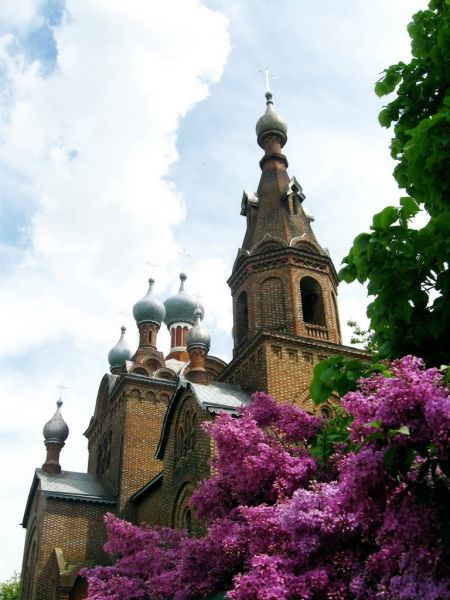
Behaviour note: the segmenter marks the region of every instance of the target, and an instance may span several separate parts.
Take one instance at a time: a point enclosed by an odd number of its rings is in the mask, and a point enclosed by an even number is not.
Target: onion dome
[[[62,400],[58,400],[56,404],[57,404],[57,408],[55,413],[51,419],[46,423],[43,429],[43,433],[44,437],[46,443],[55,443],[63,445],[69,434],[69,429],[67,425],[63,419],[61,413]]]
[[[201,348],[208,352],[210,347],[211,338],[205,326],[202,322],[202,311],[197,308],[194,313],[194,318],[195,320],[194,325],[189,331],[187,337],[187,350],[195,348]]]
[[[153,294],[153,289],[154,281],[151,277],[149,280],[149,288],[146,295],[133,306],[133,314],[138,326],[139,324],[146,322],[152,322],[161,325],[161,323],[164,319],[165,315],[165,309],[163,303],[158,300]]]
[[[257,140],[260,147],[264,149],[264,138],[271,135],[275,135],[281,139],[281,147],[283,147],[287,140],[287,122],[273,109],[272,93],[268,90],[265,95],[266,99],[266,110],[263,116],[261,116],[257,122],[256,127]]]
[[[166,313],[164,320],[168,328],[174,323],[188,323],[192,325],[194,324],[194,314],[196,309],[200,309],[202,319],[204,315],[204,307],[199,303],[198,299],[188,294],[184,288],[185,282],[187,278],[186,274],[182,273],[179,276],[181,281],[179,291],[176,295],[172,296],[166,300],[164,302]]]
[[[120,368],[124,362],[131,359],[132,353],[126,341],[125,336],[126,329],[123,325],[121,328],[121,335],[116,345],[109,351],[108,356],[108,360],[111,369],[116,368]]]

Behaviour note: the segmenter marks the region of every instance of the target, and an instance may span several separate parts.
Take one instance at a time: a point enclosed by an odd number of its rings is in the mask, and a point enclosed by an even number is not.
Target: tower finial
[[[63,418],[62,419],[61,410],[62,401],[61,398],[57,401],[57,408],[55,413],[51,419],[46,423],[43,429],[44,441],[46,447],[47,453],[46,459],[41,468],[46,472],[52,474],[59,474],[61,471],[61,467],[59,462],[59,458],[61,450],[64,445],[69,433],[69,429]]]
[[[62,396],[63,390],[65,390],[68,388],[61,382],[57,387],[60,391],[60,395],[58,400],[57,403],[58,406],[62,406]]]
[[[269,93],[271,98],[271,96],[272,96],[270,88],[270,83],[269,79],[274,77],[275,75],[269,71],[270,70],[266,67],[259,69],[260,72],[264,74],[265,78],[266,92],[266,99],[268,96]]]
[[[273,103],[273,96],[269,86],[269,77],[273,76],[266,67],[260,71],[264,73],[266,81],[266,90],[265,94],[266,102],[266,110],[263,116],[261,116],[256,125],[256,131],[258,144],[266,151],[266,154],[279,153],[287,141],[287,122],[274,110]],[[279,148],[274,150],[272,146],[266,149],[265,139],[276,137],[279,141]],[[287,167],[287,162],[285,158],[286,165]]]

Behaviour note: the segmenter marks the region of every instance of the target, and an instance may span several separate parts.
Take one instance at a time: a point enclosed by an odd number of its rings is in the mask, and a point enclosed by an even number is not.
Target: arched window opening
[[[147,370],[145,368],[141,367],[138,367],[134,369],[133,368],[132,373],[141,375],[148,376],[149,374]]]
[[[292,204],[293,212],[296,216],[298,213],[298,208],[297,199],[296,195],[293,195],[292,198]]]
[[[189,427],[188,442],[188,449],[189,449],[193,450],[195,446],[196,440],[197,414],[193,414],[190,418],[188,423],[186,423],[186,426]]]
[[[182,330],[181,326],[177,326],[176,329],[176,346],[178,347],[182,345]]]
[[[302,279],[300,283],[301,303],[304,322],[324,326],[325,324],[325,316],[322,290],[320,284],[314,279],[307,276]]]
[[[178,459],[184,455],[185,441],[185,433],[183,427],[179,427],[178,432],[177,430],[176,446],[176,450],[175,454]]]
[[[190,536],[192,533],[192,510],[188,507],[184,510],[183,517],[183,527],[188,533]]]
[[[101,441],[98,449],[97,458],[97,474],[103,475],[110,465],[111,459],[112,433],[111,429],[107,434],[104,435]]]
[[[322,418],[326,419],[330,418],[331,414],[331,411],[329,407],[327,406],[323,406],[320,410],[320,414]]]
[[[238,298],[237,303],[236,328],[237,344],[241,343],[246,339],[248,331],[248,304],[247,293],[244,291],[242,291]]]

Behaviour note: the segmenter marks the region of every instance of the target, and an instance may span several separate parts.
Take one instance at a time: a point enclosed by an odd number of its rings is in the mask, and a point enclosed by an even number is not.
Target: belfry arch
[[[246,291],[242,291],[239,296],[237,300],[236,309],[236,337],[237,345],[239,345],[245,341],[247,337],[248,333],[249,322],[248,315],[248,299]]]
[[[321,286],[317,280],[309,276],[304,276],[300,282],[300,294],[302,314],[304,323],[325,326],[326,324],[323,294]]]

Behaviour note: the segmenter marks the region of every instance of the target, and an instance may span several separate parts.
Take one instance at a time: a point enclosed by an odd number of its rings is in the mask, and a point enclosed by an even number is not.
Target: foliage
[[[0,583],[0,600],[19,600],[20,596],[20,578],[18,574],[14,574],[10,579],[4,582]]]
[[[212,478],[202,484],[191,500],[198,516],[204,517],[207,527],[205,536],[194,540],[184,532],[136,527],[111,515],[106,519],[109,538],[106,549],[117,557],[115,565],[88,570],[89,600],[182,599],[207,597],[216,590],[227,589],[230,600],[358,599],[435,600],[450,597],[450,399],[438,369],[424,369],[422,361],[409,356],[390,365],[390,378],[378,372],[359,382],[358,389],[345,395],[342,412],[335,415],[336,427],[289,405],[279,405],[266,394],[257,394],[238,420],[224,413],[206,427],[217,447]],[[325,445],[319,436],[329,436]],[[335,430],[336,441],[329,440]]]
[[[316,405],[326,402],[334,392],[341,397],[348,392],[356,390],[358,380],[362,378],[367,377],[374,373],[382,373],[386,376],[389,376],[389,371],[383,363],[379,362],[364,362],[357,359],[349,359],[342,355],[336,355],[317,363],[314,368],[312,381],[309,389],[311,398]]]
[[[375,297],[367,310],[380,356],[393,358],[409,353],[420,354],[428,364],[439,365],[448,359],[450,346],[450,305],[446,300],[450,291],[449,257],[450,253],[450,3],[446,0],[431,0],[428,9],[415,14],[407,29],[411,38],[412,58],[408,64],[401,62],[386,69],[374,88],[378,96],[384,96],[396,91],[396,97],[380,112],[379,119],[383,127],[394,127],[394,136],[391,143],[391,155],[397,162],[393,174],[400,188],[408,194],[401,198],[399,207],[389,206],[374,216],[370,233],[363,233],[357,236],[340,272],[340,280],[368,282],[368,293]],[[418,230],[411,226],[411,220],[420,213],[428,222]]]
[[[350,342],[351,344],[355,344],[362,345],[365,350],[373,354],[377,352],[378,348],[376,343],[374,339],[374,331],[370,328],[366,330],[361,327],[357,322],[352,320],[348,320],[347,325],[352,328],[352,336]]]

